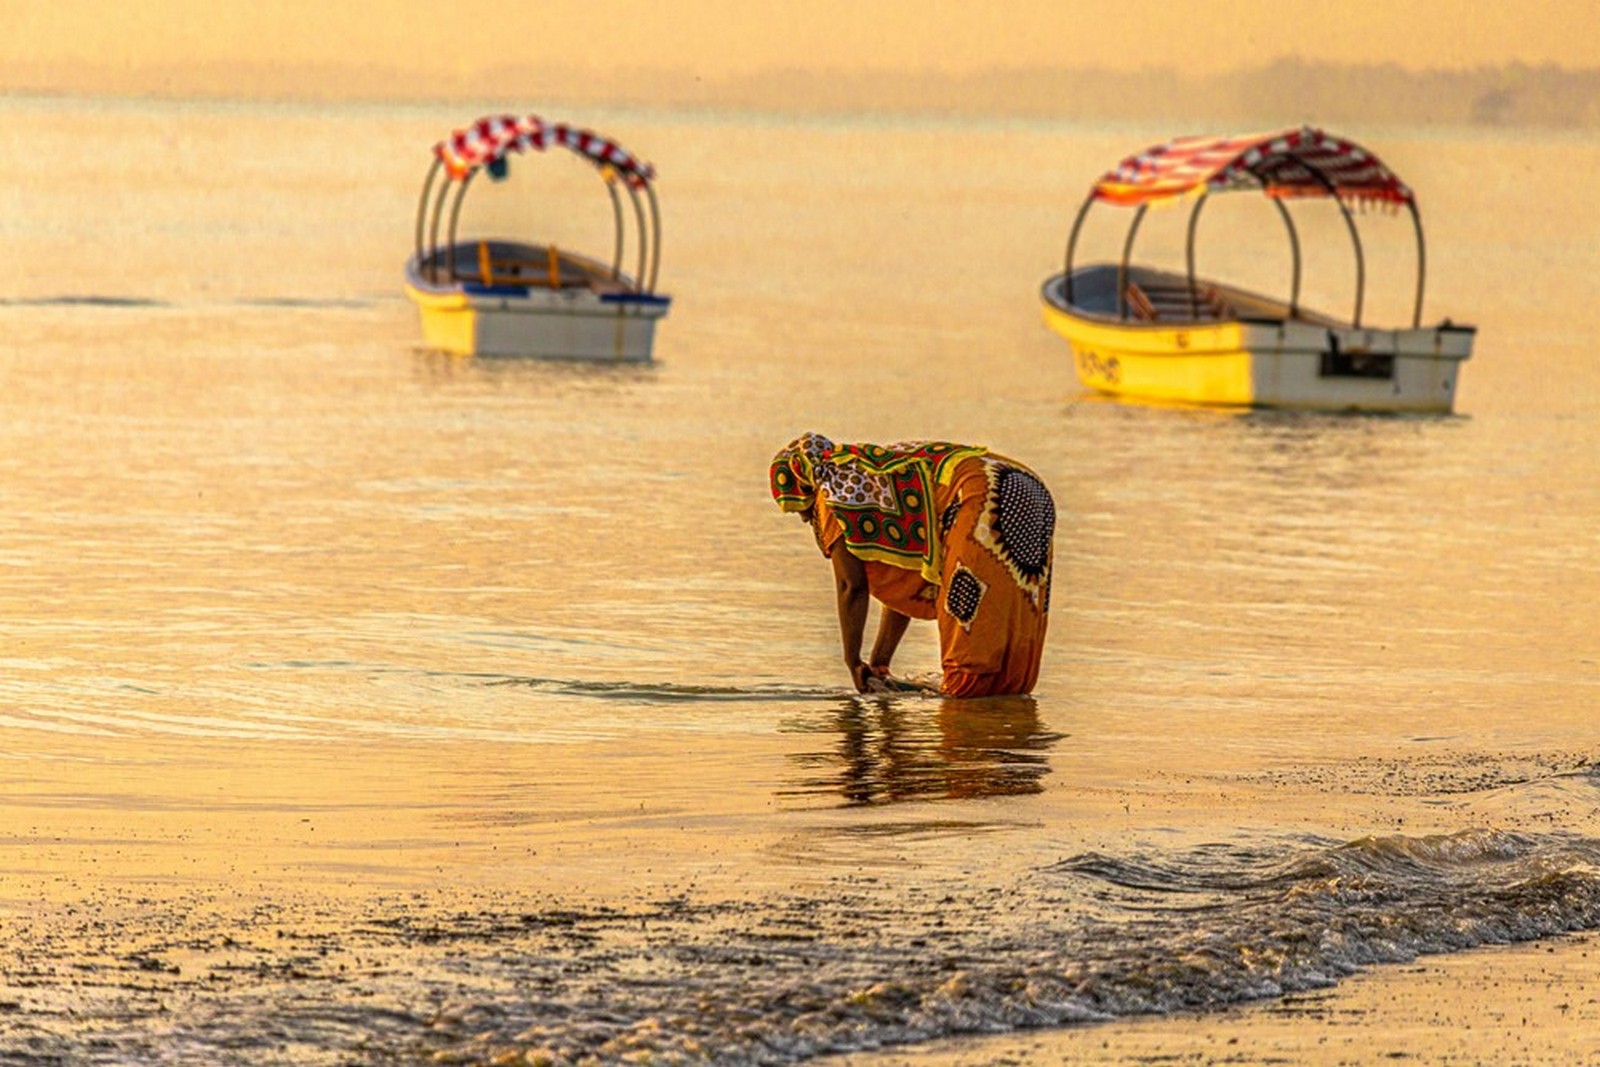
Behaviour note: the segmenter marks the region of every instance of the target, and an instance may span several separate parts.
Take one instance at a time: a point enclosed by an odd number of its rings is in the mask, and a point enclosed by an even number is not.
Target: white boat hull
[[[632,291],[626,279],[598,279],[567,268],[567,284],[559,286],[513,281],[485,284],[473,278],[440,284],[426,281],[414,258],[406,267],[406,293],[418,308],[424,341],[429,347],[460,355],[493,356],[527,356],[580,361],[641,363],[651,361],[656,323],[670,310],[671,298]],[[464,251],[458,259],[470,262]]]
[[[498,296],[464,295],[458,306],[444,307],[435,302],[419,308],[425,341],[432,347],[462,355],[497,356],[524,356],[605,362],[647,362],[652,359],[655,324],[669,310],[666,300],[643,302],[601,298],[593,293],[534,292],[524,296]]]

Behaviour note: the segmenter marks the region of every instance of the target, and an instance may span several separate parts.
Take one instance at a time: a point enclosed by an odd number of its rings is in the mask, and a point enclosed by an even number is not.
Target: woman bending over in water
[[[978,696],[1030,693],[1036,681],[1047,628],[1055,515],[1053,500],[1041,479],[1024,465],[981,448],[944,442],[839,445],[808,432],[778,452],[770,468],[770,487],[778,506],[810,523],[822,553],[830,559],[835,577],[843,656],[857,691],[867,692],[875,678],[889,678],[890,663],[911,618],[936,619],[940,638],[943,695]],[[869,595],[881,603],[878,633],[868,658],[862,658]]]

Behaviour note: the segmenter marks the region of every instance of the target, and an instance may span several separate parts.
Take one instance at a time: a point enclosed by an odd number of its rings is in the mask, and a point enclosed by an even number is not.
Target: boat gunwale
[[[442,282],[429,278],[429,264],[420,260],[415,253],[407,259],[404,270],[404,283],[418,292],[433,297],[462,296],[468,298],[528,298],[540,293],[565,294],[568,300],[580,293],[590,293],[604,301],[616,303],[671,304],[670,295],[638,290],[630,276],[623,274],[612,278],[608,267],[599,260],[586,254],[563,249],[558,253],[564,263],[570,262],[582,273],[583,281],[579,284],[557,287],[531,280],[525,283],[513,282],[502,285],[486,285],[474,275],[466,274]],[[457,254],[483,242],[503,250],[538,255],[546,254],[550,246],[512,238],[484,237],[457,241],[454,248]],[[430,254],[426,259],[441,260],[450,254],[451,249],[441,248]],[[595,283],[608,280],[615,288]]]
[[[1099,327],[1145,332],[1164,330],[1194,331],[1235,325],[1279,328],[1289,325],[1345,332],[1396,333],[1446,332],[1476,334],[1478,326],[1453,322],[1447,318],[1431,325],[1395,326],[1357,325],[1322,312],[1292,307],[1286,302],[1227,283],[1197,276],[1193,281],[1217,292],[1231,308],[1235,300],[1282,308],[1282,314],[1237,313],[1216,317],[1191,317],[1148,320],[1113,311],[1099,311],[1066,299],[1068,272],[1062,271],[1047,277],[1040,287],[1040,299],[1054,311]],[[1140,264],[1120,268],[1112,263],[1096,262],[1075,267],[1071,272],[1072,277],[1080,278],[1101,272],[1124,272],[1127,281],[1134,282],[1152,277],[1188,285],[1190,280],[1173,272]]]

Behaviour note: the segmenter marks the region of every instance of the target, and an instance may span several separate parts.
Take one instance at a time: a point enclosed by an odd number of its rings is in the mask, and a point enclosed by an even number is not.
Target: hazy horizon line
[[[1186,120],[1203,114],[1220,120],[1281,122],[1280,115],[1317,114],[1333,121],[1589,129],[1600,125],[1600,66],[1576,67],[1518,61],[1472,68],[1408,69],[1390,61],[1350,63],[1285,56],[1233,72],[1150,75],[1152,67],[1133,70],[1057,65],[989,68],[978,72],[780,67],[710,78],[685,67],[640,67],[618,72],[603,85],[573,67],[522,68],[514,63],[433,80],[401,79],[396,68],[322,63],[239,64],[208,60],[121,70],[86,70],[82,67],[44,61],[0,72],[0,94],[13,97],[147,100],[151,101],[430,106],[460,102],[539,98],[574,106],[649,108],[785,115],[844,115],[981,117],[1041,120]],[[515,93],[484,93],[484,84],[524,83]],[[407,80],[417,82],[414,91],[396,91]]]

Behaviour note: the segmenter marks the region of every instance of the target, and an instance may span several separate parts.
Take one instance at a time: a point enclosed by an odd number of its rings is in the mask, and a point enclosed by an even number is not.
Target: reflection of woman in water
[[[844,658],[858,692],[874,688],[873,679],[888,679],[891,660],[911,618],[938,620],[943,673],[941,692],[954,697],[1028,693],[1036,682],[1047,626],[1055,513],[1051,496],[1039,477],[1023,465],[980,448],[941,442],[919,442],[882,447],[869,444],[837,445],[809,432],[777,453],[770,470],[771,491],[779,506],[811,524],[822,553],[830,558],[835,576]],[[876,640],[867,661],[861,657],[869,595],[882,604]]]
[[[1043,778],[1051,772],[1048,751],[1062,736],[1043,729],[1033,697],[1023,696],[941,700],[933,707],[926,701],[907,702],[885,697],[873,699],[843,699],[826,723],[836,743],[826,751],[801,753],[791,757],[804,771],[792,791],[801,794],[839,794],[851,806],[913,801],[1027,795],[1043,792]]]

